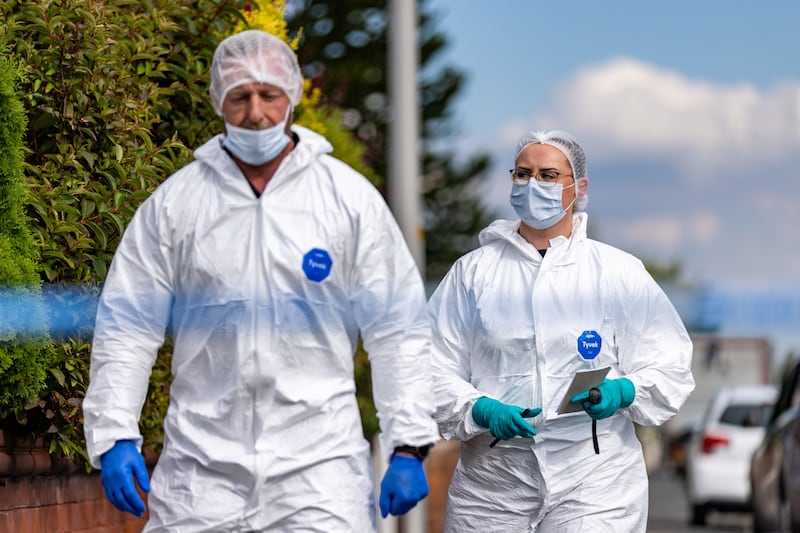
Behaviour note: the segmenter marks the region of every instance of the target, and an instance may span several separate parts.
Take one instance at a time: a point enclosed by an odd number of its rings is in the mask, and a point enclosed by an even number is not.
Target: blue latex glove
[[[140,488],[145,492],[150,492],[149,479],[144,459],[134,443],[129,440],[120,440],[107,452],[101,456],[101,480],[107,497],[118,510],[140,516],[144,513],[146,507],[136,490],[133,482],[134,476]]]
[[[534,417],[541,413],[541,408],[529,409],[527,414],[523,416],[522,413],[525,409],[517,406],[509,405],[487,397],[481,397],[472,406],[472,416],[476,423],[482,427],[488,428],[495,437],[504,440],[510,439],[518,435],[527,438],[531,438],[537,433],[534,427],[524,419]]]
[[[379,504],[382,517],[386,518],[388,514],[397,515],[403,515],[413,508],[417,503],[428,495],[429,489],[426,477],[421,460],[415,457],[395,454],[391,458],[389,466],[382,480]]]
[[[585,391],[576,395],[571,398],[571,402],[582,403],[584,409],[591,418],[596,419],[603,419],[611,416],[620,408],[628,407],[633,401],[635,397],[635,388],[632,382],[626,378],[620,378],[618,379],[605,379],[602,384],[597,387],[600,392],[600,399],[599,403],[594,404],[589,401],[589,390]]]

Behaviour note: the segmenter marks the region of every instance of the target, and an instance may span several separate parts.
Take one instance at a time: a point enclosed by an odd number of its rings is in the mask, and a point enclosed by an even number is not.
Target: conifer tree
[[[320,91],[321,104],[341,109],[343,125],[354,132],[358,139],[367,144],[366,161],[380,177],[387,177],[386,134],[391,119],[387,94],[387,48],[388,8],[386,0],[296,0],[287,11],[289,28],[300,36],[298,51],[304,73]],[[420,51],[420,90],[422,107],[422,182],[426,244],[426,276],[429,282],[437,282],[459,256],[477,246],[477,233],[492,220],[493,214],[482,202],[476,191],[478,183],[489,167],[488,154],[470,154],[461,165],[455,162],[456,149],[441,149],[454,131],[452,102],[464,86],[464,75],[452,66],[430,67],[447,45],[446,37],[438,32],[425,0],[418,0]]]
[[[55,355],[48,333],[48,327],[41,297],[41,284],[38,272],[38,249],[30,232],[24,210],[27,193],[23,169],[23,137],[26,126],[26,117],[19,93],[20,82],[24,80],[23,66],[11,56],[6,48],[0,46],[0,418],[24,422],[26,408],[45,386],[46,371]]]

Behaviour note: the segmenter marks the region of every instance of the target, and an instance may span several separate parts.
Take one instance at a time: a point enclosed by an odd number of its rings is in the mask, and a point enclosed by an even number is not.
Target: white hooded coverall
[[[674,416],[695,386],[690,370],[692,343],[675,309],[636,257],[586,237],[587,214],[574,214],[572,238],[554,238],[544,257],[517,233],[520,221],[496,221],[480,234],[481,247],[457,260],[428,302],[433,324],[433,357],[437,418],[443,438],[461,440],[461,456],[449,489],[445,531],[450,533],[479,532],[645,532],[647,518],[648,482],[642,451],[632,424],[657,425]],[[559,416],[556,411],[576,371],[610,366],[608,378],[628,377],[636,388],[635,402],[610,417],[596,422],[600,454],[593,452],[591,420],[583,411]],[[516,438],[488,446],[494,438],[488,430],[477,425],[470,412],[475,401],[483,395],[519,407],[542,407],[541,415],[527,420],[538,430],[534,439]],[[582,333],[595,332],[601,339],[600,353],[577,349]]]
[[[99,468],[101,455],[122,438],[142,442],[137,423],[148,386],[148,377],[169,323],[174,340],[170,402],[164,425],[165,445],[152,477],[147,531],[194,532],[272,531],[367,532],[376,530],[376,511],[372,463],[368,441],[364,439],[355,392],[353,356],[360,331],[371,362],[375,404],[380,418],[382,451],[387,455],[398,445],[423,446],[437,441],[429,361],[430,332],[421,277],[391,213],[375,187],[354,170],[328,155],[332,148],[325,138],[297,125],[292,128],[299,141],[258,198],[222,145],[222,134],[195,150],[196,160],[167,179],[137,210],[116,252],[100,301],[92,350],[90,384],[84,403],[87,446],[92,465]]]

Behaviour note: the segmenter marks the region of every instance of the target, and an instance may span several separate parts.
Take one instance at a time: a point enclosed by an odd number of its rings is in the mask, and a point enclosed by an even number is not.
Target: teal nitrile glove
[[[489,429],[492,435],[499,439],[506,440],[519,436],[531,438],[537,433],[534,427],[524,419],[538,416],[541,412],[541,408],[529,409],[526,415],[522,416],[524,408],[503,403],[487,397],[481,397],[472,406],[472,417],[479,426]]]
[[[150,492],[149,479],[143,456],[131,440],[120,440],[107,452],[101,456],[101,480],[107,497],[118,510],[140,516],[144,513],[146,507],[136,490],[133,481],[134,477],[144,492]]]
[[[382,517],[386,518],[389,514],[396,515],[403,515],[413,508],[417,503],[428,495],[429,489],[422,461],[416,457],[394,454],[391,458],[389,466],[382,480],[379,504]]]
[[[603,419],[611,416],[620,408],[628,407],[633,401],[635,397],[635,388],[632,382],[626,378],[620,378],[618,379],[605,379],[602,384],[597,387],[601,395],[599,403],[594,404],[589,401],[589,390],[585,391],[576,395],[571,398],[571,402],[582,403],[584,409],[591,418],[596,419]]]

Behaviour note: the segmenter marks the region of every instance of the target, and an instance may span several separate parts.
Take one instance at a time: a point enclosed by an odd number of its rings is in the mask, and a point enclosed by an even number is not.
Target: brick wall
[[[0,533],[140,533],[148,516],[140,518],[116,510],[106,499],[98,472],[89,474],[69,463],[54,465],[40,442],[29,443],[17,440],[0,430]],[[442,441],[434,447],[425,463],[430,489],[427,505],[427,533],[438,533],[442,531],[447,490],[458,456],[459,444]],[[145,502],[146,496],[140,493]]]
[[[0,533],[138,533],[143,527],[147,517],[139,518],[118,511],[106,500],[98,473],[86,474],[84,470],[69,462],[53,463],[41,440],[33,442],[18,438],[14,433],[0,430]]]
[[[427,520],[427,533],[441,533],[443,530],[447,491],[456,465],[459,457],[460,441],[440,441],[431,451],[428,458],[425,462],[425,467],[430,489],[427,504],[428,515]]]
[[[147,517],[137,518],[129,514],[119,512],[106,500],[98,474],[77,473],[26,476],[18,477],[0,477],[0,531],[11,533],[139,533],[143,527]]]

